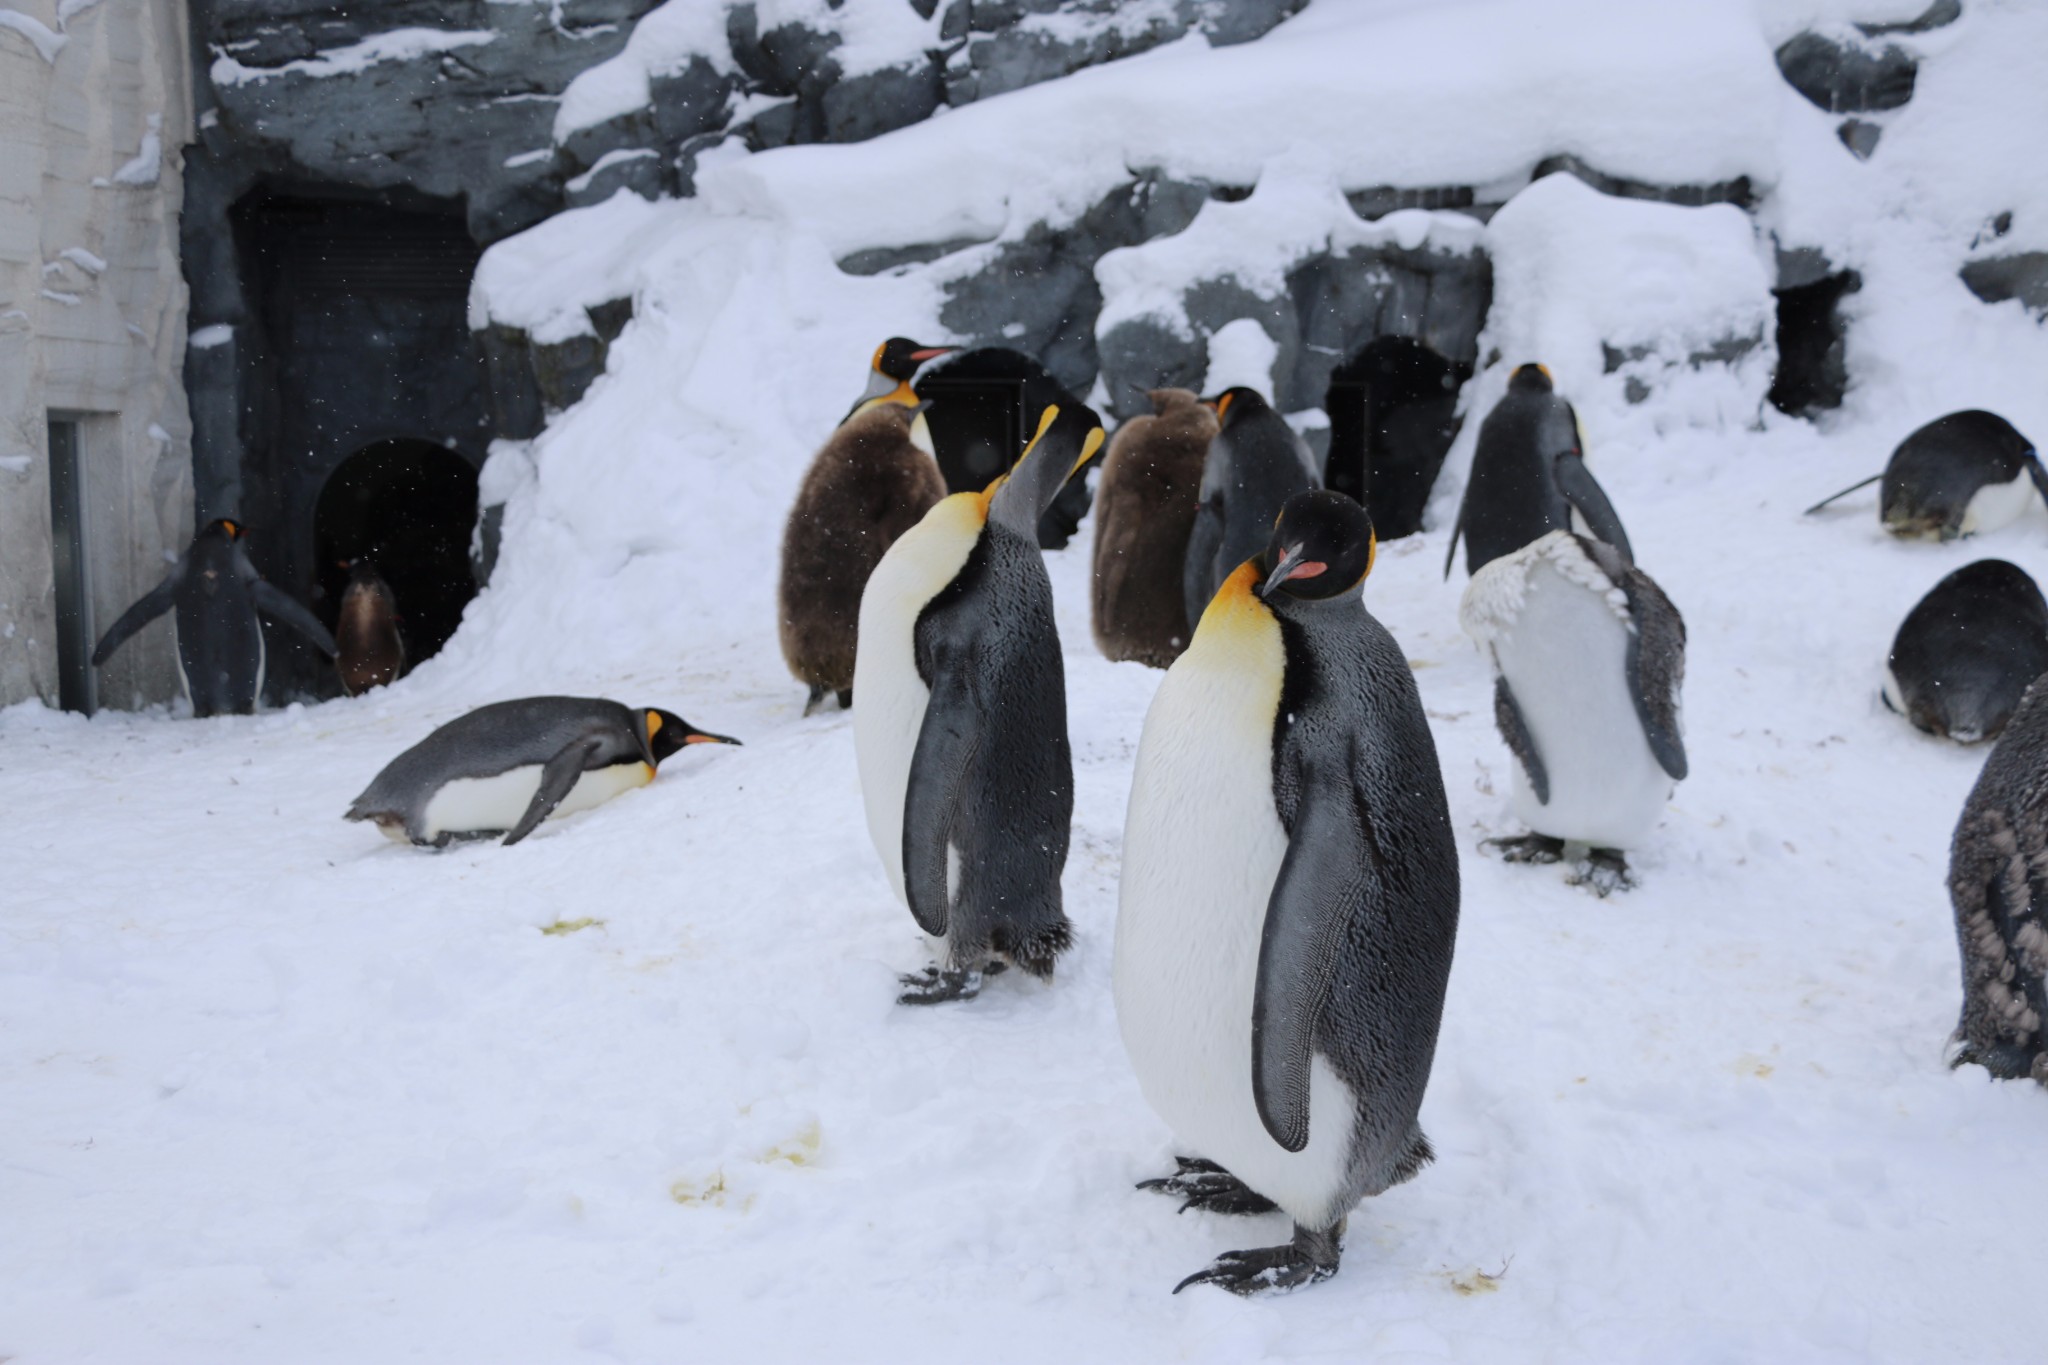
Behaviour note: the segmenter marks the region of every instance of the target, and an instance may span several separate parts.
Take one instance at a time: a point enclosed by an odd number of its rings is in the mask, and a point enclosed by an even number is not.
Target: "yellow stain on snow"
[[[540,932],[549,936],[565,936],[592,927],[603,927],[605,920],[589,917],[583,917],[572,920],[561,919],[542,927]]]

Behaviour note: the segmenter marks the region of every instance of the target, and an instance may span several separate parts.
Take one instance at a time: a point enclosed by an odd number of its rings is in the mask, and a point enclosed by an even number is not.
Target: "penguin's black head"
[[[740,745],[741,741],[734,738],[697,731],[686,721],[674,713],[656,708],[645,708],[640,713],[646,759],[657,767],[665,758],[692,744],[709,743]]]
[[[197,538],[204,540],[236,541],[244,536],[246,530],[239,522],[228,518],[220,518],[211,522],[200,531]]]
[[[1376,554],[1376,536],[1369,516],[1361,505],[1343,494],[1317,489],[1295,495],[1281,509],[1269,546],[1259,559],[1258,568],[1265,576],[1259,595],[1269,600],[1277,590],[1300,600],[1326,600],[1355,590],[1369,573]]]
[[[1214,408],[1224,429],[1228,429],[1245,417],[1258,412],[1269,410],[1270,405],[1256,390],[1245,386],[1239,386],[1228,389],[1214,398],[1202,400]]]
[[[900,382],[907,382],[924,362],[952,352],[954,347],[928,347],[907,338],[894,337],[882,344],[875,353],[871,367],[876,373]]]
[[[1554,393],[1553,379],[1547,367],[1534,363],[1527,363],[1516,368],[1510,378],[1509,391],[1519,393]]]

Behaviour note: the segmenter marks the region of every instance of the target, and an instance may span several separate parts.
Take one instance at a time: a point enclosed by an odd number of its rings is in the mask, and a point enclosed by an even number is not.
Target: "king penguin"
[[[1102,444],[1103,432],[1093,411],[1077,406],[1045,408],[1034,437],[1013,469],[984,492],[949,495],[889,549],[872,573],[861,601],[854,724],[856,751],[869,829],[893,888],[923,930],[939,942],[937,964],[903,980],[905,1005],[973,997],[987,972],[1011,963],[1045,979],[1071,936],[1059,884],[1069,842],[1073,789],[1063,670],[1051,586],[1036,539],[1038,520],[1066,481]]]
[[[1805,509],[1809,516],[1849,493],[1881,479],[1880,520],[1887,531],[1900,538],[1946,540],[2002,528],[2017,518],[2038,494],[2048,499],[2048,476],[2031,441],[2002,417],[1982,409],[1949,413],[1917,429],[1898,445],[1883,471]]]
[[[2028,686],[2048,668],[2048,603],[2029,575],[2003,560],[1980,560],[1948,574],[1908,613],[1894,639],[1882,689],[1886,704],[1922,731],[1967,743],[1993,738],[2004,728]]]
[[[242,524],[222,517],[204,527],[157,587],[130,606],[97,643],[91,662],[98,667],[147,623],[168,611],[172,616],[182,683],[195,717],[252,713],[262,692],[266,654],[258,612],[292,628],[332,659],[338,648],[328,631],[309,610],[261,577],[247,555]]]
[[[1964,999],[1959,1022],[1950,1042],[1950,1065],[1978,1064],[2000,1079],[2029,1078],[2048,1086],[2048,1046],[2044,1046],[2044,1024],[2048,1024],[2048,681],[2033,682],[1986,762],[1966,802],[1952,841],[1949,886],[1961,958]]]
[[[386,581],[366,558],[359,557],[349,565],[350,575],[338,618],[336,670],[345,691],[352,696],[374,687],[390,684],[405,670],[406,654],[395,597]]]
[[[1512,810],[1533,832],[1530,836],[1487,841],[1512,861],[1550,862],[1565,858],[1579,866],[1574,879],[1603,895],[1631,883],[1624,853],[1648,835],[1688,766],[1678,717],[1685,641],[1684,620],[1661,588],[1606,542],[1555,529],[1529,545],[1486,563],[1472,578],[1460,605],[1460,623],[1490,659],[1494,670],[1496,723],[1514,758]]]
[[[946,495],[924,410],[908,382],[922,362],[949,353],[949,348],[925,347],[899,336],[881,345],[872,358],[868,390],[811,462],[785,527],[778,593],[779,634],[790,671],[810,688],[804,714],[815,712],[827,694],[835,694],[842,709],[851,706],[860,600],[867,578],[891,544]]]
[[[346,820],[371,820],[392,840],[442,848],[452,840],[504,835],[503,845],[515,845],[545,820],[589,809],[631,789],[652,782],[659,763],[685,746],[699,743],[738,744],[736,739],[697,731],[671,711],[630,707],[605,699],[545,696],[488,704],[443,725],[384,767],[346,811]]]
[[[1335,1273],[1346,1216],[1360,1200],[1412,1177],[1433,1155],[1417,1120],[1435,1049],[1459,914],[1459,864],[1435,748],[1403,649],[1360,600],[1376,547],[1367,513],[1344,495],[1312,490],[1286,502],[1264,552],[1229,575],[1156,693],[1142,730],[1126,824],[1112,977],[1119,1029],[1146,1099],[1196,1156],[1180,1158],[1177,1174],[1144,1184],[1216,1212],[1286,1211],[1295,1225],[1289,1245],[1228,1253],[1176,1287],[1212,1282],[1240,1294],[1297,1287]]]
[[[1113,660],[1135,660],[1163,670],[1184,650],[1191,633],[1182,578],[1206,453],[1220,427],[1213,411],[1190,390],[1167,388],[1149,393],[1156,412],[1127,420],[1110,440],[1095,500],[1096,532],[1091,596],[1093,632],[1102,654]]]
[[[1295,494],[1321,487],[1312,454],[1302,439],[1255,389],[1235,386],[1210,400],[1220,423],[1205,456],[1195,520],[1190,533],[1184,567],[1183,590],[1187,621],[1196,623],[1225,578],[1264,546],[1281,507]]]
[[[1466,487],[1446,555],[1444,574],[1447,579],[1461,534],[1467,547],[1467,572],[1474,575],[1488,562],[1527,546],[1550,531],[1580,529],[1617,549],[1625,563],[1633,558],[1627,535],[1605,494],[1584,463],[1583,444],[1576,414],[1570,403],[1557,395],[1547,367],[1524,363],[1512,373],[1506,394],[1487,416],[1479,432]]]

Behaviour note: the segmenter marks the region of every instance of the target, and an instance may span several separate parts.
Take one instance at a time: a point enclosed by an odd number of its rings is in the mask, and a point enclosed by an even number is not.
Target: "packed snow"
[[[2048,1093],[1942,1063],[1961,995],[1945,878],[1949,834],[1986,752],[1925,738],[1880,705],[1876,684],[1897,623],[1940,576],[1984,556],[2048,577],[2048,511],[1951,545],[1896,543],[1879,530],[1873,488],[1808,519],[1799,509],[1871,472],[1914,426],[1972,405],[2048,433],[2048,330],[2017,303],[1982,305],[1955,278],[1992,212],[2016,208],[2008,244],[2042,244],[2041,14],[2019,1],[1971,0],[1955,25],[1919,37],[1920,89],[1861,163],[1769,64],[1787,18],[1720,4],[1374,5],[1316,4],[1259,42],[1216,52],[1191,42],[990,101],[861,146],[734,155],[693,202],[617,201],[564,214],[485,256],[471,315],[572,336],[587,305],[631,293],[636,312],[588,395],[531,442],[499,444],[483,477],[505,527],[498,569],[448,648],[391,689],[247,718],[0,710],[9,894],[0,918],[0,1357],[19,1361],[734,1360],[2038,1361],[2030,1232],[2048,1219]],[[1222,1251],[1282,1241],[1284,1219],[1185,1215],[1133,1183],[1171,1170],[1174,1140],[1137,1093],[1108,993],[1119,849],[1137,735],[1160,674],[1096,654],[1086,620],[1092,524],[1048,560],[1063,638],[1078,799],[1064,886],[1077,943],[1049,987],[1006,973],[964,1007],[898,1008],[894,976],[928,960],[868,841],[847,714],[809,717],[776,648],[773,595],[781,522],[809,457],[860,389],[873,346],[895,333],[938,343],[945,262],[857,278],[833,265],[849,247],[1012,231],[1100,194],[1090,176],[1163,161],[1323,188],[1508,176],[1557,151],[1666,183],[1759,176],[1758,236],[1734,208],[1666,209],[1542,180],[1483,227],[1439,213],[1412,228],[1468,235],[1495,260],[1496,302],[1430,531],[1383,545],[1364,597],[1412,659],[1443,766],[1463,864],[1463,924],[1424,1122],[1439,1160],[1354,1213],[1338,1278],[1272,1301],[1170,1287]],[[1522,360],[1550,362],[1642,564],[1686,615],[1686,780],[1633,864],[1641,886],[1605,899],[1479,848],[1514,826],[1487,665],[1456,624],[1464,574],[1441,578],[1447,523],[1480,418]],[[438,724],[484,702],[546,691],[661,705],[747,746],[686,749],[650,787],[542,828],[516,848],[400,849],[340,813],[383,764]],[[1813,424],[1769,409],[1769,230],[1857,269],[1845,407]],[[1225,327],[1210,373],[1251,383],[1267,349]],[[1918,5],[1805,0],[1802,19],[1898,19]],[[1600,342],[1651,348],[1636,370],[1606,372]],[[1690,354],[1765,324],[1732,364]]]

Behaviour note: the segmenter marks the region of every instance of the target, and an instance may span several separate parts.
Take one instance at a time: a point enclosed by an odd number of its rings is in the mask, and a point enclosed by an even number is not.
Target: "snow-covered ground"
[[[1354,1215],[1338,1279],[1271,1302],[1170,1287],[1222,1250],[1280,1241],[1284,1220],[1184,1215],[1133,1182],[1169,1169],[1174,1147],[1128,1074],[1108,992],[1119,844],[1135,743],[1158,673],[1100,659],[1086,627],[1089,529],[1049,561],[1061,613],[1078,787],[1065,889],[1078,940],[1050,988],[1006,974],[968,1006],[897,1008],[893,975],[926,959],[868,844],[846,715],[806,718],[774,644],[772,593],[781,519],[808,456],[860,386],[863,358],[895,331],[934,340],[943,263],[854,279],[782,198],[648,207],[628,200],[561,218],[486,258],[482,307],[531,321],[630,285],[638,311],[588,398],[530,445],[499,449],[485,491],[507,501],[505,556],[452,646],[390,691],[245,719],[0,710],[0,1359],[34,1362],[737,1360],[2029,1361],[2042,1359],[2031,1241],[2048,1216],[2048,1094],[1941,1063],[1961,994],[1944,881],[1949,833],[1985,753],[1926,739],[1880,707],[1875,682],[1898,620],[1944,572],[1991,555],[2048,578],[2048,511],[1970,543],[1908,546],[1880,534],[1871,489],[1812,519],[1799,509],[1878,467],[1901,435],[1944,410],[1981,404],[2048,432],[2048,338],[2017,304],[1982,306],[1953,279],[1985,204],[2018,203],[2014,239],[2040,232],[2041,151],[2023,144],[2048,20],[1988,0],[1925,42],[1919,93],[1863,164],[1788,90],[1776,121],[1763,215],[1861,269],[1849,405],[1817,428],[1758,407],[1767,364],[1675,372],[1635,406],[1586,346],[1641,306],[1735,319],[1769,277],[1729,267],[1683,298],[1686,261],[1730,262],[1730,211],[1613,207],[1548,184],[1486,230],[1501,278],[1487,346],[1548,348],[1638,555],[1687,616],[1687,780],[1636,865],[1641,887],[1606,900],[1478,850],[1507,824],[1508,756],[1493,728],[1489,673],[1455,621],[1463,573],[1441,582],[1444,529],[1384,546],[1365,597],[1412,657],[1444,767],[1464,864],[1464,922],[1425,1120],[1440,1160]],[[481,702],[549,690],[666,706],[747,746],[677,755],[651,787],[542,829],[517,848],[401,849],[339,814],[383,763],[439,723]],[[1030,90],[843,153],[885,156],[1051,96]],[[733,183],[789,187],[773,152],[732,167]],[[1657,266],[1602,290],[1588,252]],[[1360,6],[1359,42],[1381,17],[1420,25],[1414,6]],[[1503,380],[1490,369],[1467,389],[1483,411]],[[1469,420],[1444,489],[1452,497],[1477,421]],[[1291,177],[1315,172],[1297,149],[1272,148]],[[1072,79],[1096,99],[1116,68]]]

